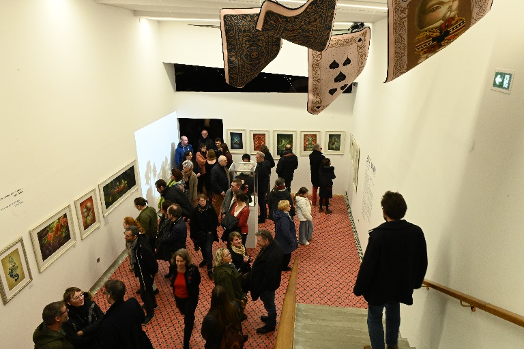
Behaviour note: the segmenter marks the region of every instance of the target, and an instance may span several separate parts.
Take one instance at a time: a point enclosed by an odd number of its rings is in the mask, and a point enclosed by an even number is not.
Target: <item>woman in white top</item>
[[[313,229],[313,219],[311,213],[311,202],[308,197],[308,191],[306,187],[301,187],[295,196],[297,217],[300,222],[299,229],[299,243],[303,245],[309,245],[309,240],[311,240]]]

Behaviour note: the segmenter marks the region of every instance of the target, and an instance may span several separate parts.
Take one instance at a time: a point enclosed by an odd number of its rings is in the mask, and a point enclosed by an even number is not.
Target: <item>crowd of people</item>
[[[120,280],[107,280],[102,293],[110,306],[105,315],[89,294],[76,287],[67,288],[61,301],[53,302],[45,307],[42,314],[43,323],[38,326],[33,337],[36,348],[152,348],[151,342],[142,328],[153,319],[157,307],[155,278],[159,270],[159,261],[169,262],[169,271],[164,277],[170,279],[176,307],[184,317],[183,348],[189,348],[195,321],[195,311],[198,305],[201,279],[199,268],[206,268],[207,277],[216,284],[211,295],[209,312],[202,321],[201,335],[206,341],[205,348],[226,348],[241,347],[247,339],[242,330],[249,293],[253,301],[261,299],[267,314],[259,317],[264,324],[256,333],[264,334],[275,330],[277,313],[275,302],[275,292],[280,286],[282,273],[291,270],[290,263],[292,253],[301,245],[309,246],[313,231],[311,207],[316,205],[319,193],[319,212],[331,213],[329,206],[335,174],[329,158],[324,157],[318,144],[314,146],[310,159],[311,179],[313,187],[312,202],[308,197],[308,189],[302,186],[294,196],[290,192],[293,175],[298,163],[290,145],[286,145],[276,169],[279,176],[270,192],[270,173],[275,163],[267,147],[263,146],[256,156],[256,164],[249,168],[250,155],[246,154],[241,158],[247,167],[232,167],[232,158],[227,145],[219,138],[214,142],[209,139],[207,131],[203,130],[196,157],[186,135],[181,137],[175,155],[175,163],[169,181],[160,178],[155,184],[160,196],[157,211],[142,197],[135,198],[134,204],[139,213],[136,218],[126,217],[123,222],[125,242],[129,257],[129,268],[139,281],[142,307],[134,297],[124,300],[126,285]],[[265,222],[268,217],[274,221],[275,233],[262,229],[255,233],[259,251],[255,259],[249,256],[245,246],[248,233],[249,204],[253,190],[257,192],[259,207],[259,223]],[[370,279],[370,271],[362,269],[355,290],[357,295],[368,294],[366,279]],[[197,265],[193,264],[187,246],[188,230],[193,249],[202,253],[202,261]],[[385,221],[400,220],[405,214],[385,212]],[[382,309],[376,308],[374,322],[379,324]],[[369,254],[368,249],[362,264],[368,268]],[[299,233],[293,221],[296,214],[299,222]],[[218,242],[220,247],[213,252],[213,242]],[[218,229],[221,225],[223,233],[219,242]],[[256,190],[251,176],[257,177]],[[372,295],[378,299],[382,293]]]

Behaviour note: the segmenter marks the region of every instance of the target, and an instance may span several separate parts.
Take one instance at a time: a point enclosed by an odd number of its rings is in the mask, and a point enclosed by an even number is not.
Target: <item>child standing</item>
[[[332,198],[332,191],[333,181],[336,177],[334,172],[334,168],[331,164],[330,158],[324,158],[321,163],[321,166],[319,170],[319,212],[323,212],[323,203],[326,208],[325,214],[329,214],[333,212],[329,208],[329,198]]]
[[[311,239],[313,230],[313,219],[311,213],[311,201],[309,200],[307,195],[308,191],[306,187],[301,187],[295,196],[297,217],[300,222],[299,229],[299,243],[303,245],[309,245],[309,240]]]

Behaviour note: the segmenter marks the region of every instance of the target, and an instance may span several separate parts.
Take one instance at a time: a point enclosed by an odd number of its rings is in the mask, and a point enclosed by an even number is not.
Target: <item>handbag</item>
[[[231,214],[232,213],[227,212],[224,217],[221,221],[221,226],[226,230],[231,230],[238,226],[239,221],[238,218]]]

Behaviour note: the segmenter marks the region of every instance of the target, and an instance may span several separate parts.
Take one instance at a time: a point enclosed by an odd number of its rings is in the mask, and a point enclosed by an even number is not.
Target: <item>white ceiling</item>
[[[262,0],[93,0],[99,4],[114,6],[132,10],[135,16],[149,18],[159,20],[177,20],[186,22],[189,24],[218,24],[219,20],[219,11],[223,8],[249,8],[260,7],[264,1]],[[335,21],[337,26],[347,26],[351,22],[359,22],[372,23],[387,17],[387,0],[338,0]],[[290,8],[295,8],[300,6],[306,2],[306,0],[277,0],[283,5]]]

